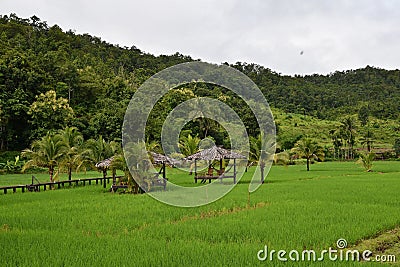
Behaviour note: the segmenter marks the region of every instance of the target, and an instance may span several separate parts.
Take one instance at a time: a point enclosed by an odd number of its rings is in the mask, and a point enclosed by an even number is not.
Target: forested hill
[[[50,26],[35,16],[28,19],[22,19],[14,15],[0,16],[0,129],[1,149],[19,149],[27,147],[31,140],[43,134],[43,130],[56,128],[64,124],[68,117],[68,123],[78,127],[85,136],[90,137],[100,134],[109,139],[119,138],[124,113],[129,100],[141,83],[153,74],[169,66],[194,60],[190,57],[179,54],[155,56],[144,52],[134,46],[130,47],[121,47],[108,43],[88,34],[79,35],[70,30],[64,31],[56,25]],[[370,67],[342,72],[335,72],[329,75],[293,76],[284,76],[256,64],[237,63],[231,65],[249,76],[261,89],[272,106],[280,108],[288,112],[305,114],[324,119],[337,119],[346,114],[356,114],[360,111],[381,119],[400,119],[400,70],[391,71]],[[67,99],[73,111],[67,116],[61,112],[36,112],[40,107],[32,106],[40,94],[44,93],[54,90],[58,98]],[[42,99],[51,99],[51,95],[42,95]]]

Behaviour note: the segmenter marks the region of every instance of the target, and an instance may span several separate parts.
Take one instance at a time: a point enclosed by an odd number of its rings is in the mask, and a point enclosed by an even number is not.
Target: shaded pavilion
[[[180,162],[176,160],[167,156],[153,152],[150,152],[150,154],[153,160],[154,164],[161,165],[163,165],[158,173],[160,176],[161,174],[163,179],[167,179],[166,176],[166,165],[173,167],[178,165],[179,163]]]
[[[95,166],[98,170],[102,172],[103,174],[104,182],[107,176],[107,171],[110,167],[112,161],[114,157],[110,157],[110,158],[105,159],[95,164]],[[115,170],[113,170],[112,175],[113,184],[117,183],[116,182],[116,174]],[[106,188],[105,181],[103,187]]]
[[[187,157],[186,156],[186,160],[194,160],[195,183],[197,183],[197,180],[201,180],[202,183],[209,179],[210,184],[212,179],[220,179],[221,181],[225,178],[233,178],[233,182],[236,183],[236,159],[246,159],[246,157],[240,154],[233,151],[222,148],[223,147],[214,146],[203,150]],[[205,160],[209,162],[208,169],[207,173],[197,173],[197,160]],[[233,159],[233,174],[229,175],[227,171],[223,167],[222,163],[224,159]],[[219,160],[219,170],[217,170],[217,175],[214,175],[214,169],[212,166],[212,161]]]
[[[167,180],[166,175],[166,165],[171,166],[175,166],[179,164],[179,161],[171,158],[164,155],[153,152],[149,152],[154,164],[161,165],[161,169],[156,173],[150,175],[154,178],[151,185],[156,186],[163,186],[165,190]],[[110,167],[112,163],[114,157],[110,157],[99,162],[95,164],[96,168],[103,173],[103,178],[105,179],[107,175],[107,171]],[[117,188],[126,188],[126,185],[117,185],[116,174],[115,170],[113,170],[112,177],[112,182],[113,180],[112,186]],[[105,189],[105,183],[104,186]]]

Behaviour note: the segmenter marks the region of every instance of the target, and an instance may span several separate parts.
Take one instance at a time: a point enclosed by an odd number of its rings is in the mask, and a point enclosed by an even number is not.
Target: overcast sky
[[[0,0],[1,15],[15,13],[20,17],[26,18],[35,15],[50,25],[56,24],[65,30],[73,29],[78,33],[89,33],[111,43],[130,47],[134,45],[143,51],[158,55],[179,52],[207,62],[220,63],[225,62],[234,63],[238,61],[256,63],[283,74],[294,74],[329,73],[334,71],[361,68],[367,65],[388,69],[400,69],[400,1],[378,0],[328,0],[291,0],[175,0],[171,1],[153,0],[132,1],[114,0],[99,0],[95,1],[81,0]]]

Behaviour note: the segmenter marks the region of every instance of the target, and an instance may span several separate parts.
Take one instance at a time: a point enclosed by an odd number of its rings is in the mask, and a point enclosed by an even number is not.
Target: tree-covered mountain
[[[131,97],[139,86],[152,75],[169,66],[194,60],[190,57],[179,54],[155,56],[144,52],[134,46],[130,47],[121,47],[108,43],[88,34],[77,34],[70,30],[64,31],[56,25],[50,26],[35,16],[25,20],[12,14],[7,16],[0,16],[0,150],[19,150],[27,147],[31,141],[40,137],[48,130],[57,129],[64,125],[76,126],[86,138],[100,135],[109,140],[121,138],[121,127],[125,110]],[[400,71],[380,69],[368,66],[362,69],[331,73],[327,75],[285,76],[259,65],[238,62],[230,65],[249,76],[260,88],[271,105],[286,112],[313,116],[321,119],[340,120],[342,116],[350,114],[359,114],[359,118],[371,116],[381,120],[385,119],[400,120]],[[221,89],[211,88],[205,85],[196,87],[189,85],[173,95],[167,96],[162,102],[163,108],[155,108],[155,117],[165,113],[177,104],[177,99],[183,100],[195,96],[211,96],[222,100],[221,95],[230,94]],[[253,116],[249,113],[249,109],[237,109],[249,130],[249,135],[256,135]],[[236,107],[244,104],[233,96],[225,101]],[[155,123],[150,130],[152,138],[157,138],[157,134],[152,133],[161,126]],[[205,127],[198,122],[194,127]],[[188,93],[186,89],[191,90],[193,94]]]

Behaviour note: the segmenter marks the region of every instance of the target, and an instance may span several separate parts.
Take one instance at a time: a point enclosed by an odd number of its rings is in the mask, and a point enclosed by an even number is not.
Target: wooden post
[[[197,183],[197,177],[196,179],[197,175],[197,161],[196,158],[194,163],[195,165],[195,174],[194,172],[195,178],[195,183]]]
[[[233,165],[234,169],[234,173],[233,175],[234,177],[233,176],[234,182],[235,185],[236,183],[236,160],[234,157],[233,161],[234,159],[234,167]]]
[[[107,170],[105,167],[103,170],[103,178],[105,182],[105,178],[107,177]]]
[[[162,173],[163,175],[162,176],[165,181],[166,178],[166,167],[165,162],[163,162]]]

